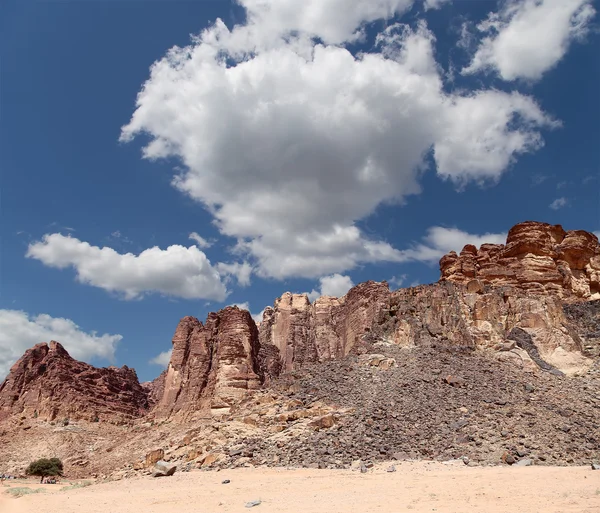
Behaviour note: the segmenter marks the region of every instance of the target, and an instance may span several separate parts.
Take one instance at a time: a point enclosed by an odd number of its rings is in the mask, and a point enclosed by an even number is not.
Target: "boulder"
[[[177,469],[177,465],[166,462],[161,460],[155,463],[154,470],[152,474],[153,477],[166,477],[171,476],[175,473]]]

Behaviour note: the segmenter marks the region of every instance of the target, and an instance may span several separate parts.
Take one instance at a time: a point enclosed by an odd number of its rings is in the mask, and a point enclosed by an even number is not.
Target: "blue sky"
[[[465,243],[500,242],[511,225],[529,219],[561,224],[567,229],[600,230],[600,101],[600,71],[597,3],[586,0],[453,1],[449,0],[358,0],[120,1],[7,1],[3,3],[0,21],[1,80],[0,89],[1,194],[0,375],[32,344],[55,337],[76,357],[98,364],[133,365],[142,380],[154,378],[162,367],[149,361],[167,350],[178,319],[189,314],[199,317],[233,303],[246,304],[255,316],[284,291],[341,294],[354,282],[388,279],[395,287],[437,281],[439,256],[451,249],[460,250]]]

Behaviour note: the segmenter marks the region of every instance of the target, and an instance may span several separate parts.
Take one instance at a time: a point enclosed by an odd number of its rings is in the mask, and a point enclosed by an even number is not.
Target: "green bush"
[[[62,476],[63,468],[63,463],[57,458],[42,458],[30,463],[26,470],[26,474],[41,477],[58,476]]]

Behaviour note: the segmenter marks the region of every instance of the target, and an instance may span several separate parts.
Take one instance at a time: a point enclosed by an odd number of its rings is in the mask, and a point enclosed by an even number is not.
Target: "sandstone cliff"
[[[13,415],[22,415],[50,421],[63,418],[106,421],[116,423],[127,421],[145,414],[148,408],[147,394],[141,386],[134,370],[127,367],[96,368],[90,365],[73,359],[60,343],[53,341],[48,344],[41,343],[26,351],[22,358],[15,363],[6,379],[0,386],[0,420]]]
[[[262,369],[259,363],[259,345],[257,328],[249,312],[233,307],[229,307],[217,313],[210,313],[204,325],[195,317],[185,317],[180,321],[173,338],[173,353],[164,380],[164,391],[155,408],[155,416],[166,417],[177,413],[186,414],[211,410],[215,412],[220,410],[226,411],[233,402],[240,399],[247,391],[259,388],[264,379]]]
[[[552,294],[565,299],[600,299],[600,245],[595,235],[585,231],[565,231],[562,226],[530,221],[515,225],[509,232],[505,245],[483,244],[479,249],[471,245],[466,245],[458,256],[454,251],[446,255],[440,260],[441,280],[466,284],[471,280],[476,278],[487,284],[517,287],[529,293]]]
[[[260,346],[275,346],[281,355],[283,371],[299,368],[306,364],[343,357],[350,353],[363,336],[370,328],[379,311],[387,304],[389,297],[389,289],[386,282],[379,283],[370,281],[354,287],[342,298],[323,296],[311,304],[306,294],[292,294],[288,292],[276,300],[273,308],[266,308],[259,330]]]
[[[499,352],[499,358],[514,360],[515,365],[525,366],[533,370],[548,370],[553,369],[570,374],[586,370],[592,362],[583,353],[584,346],[591,342],[589,336],[581,330],[565,315],[564,306],[559,298],[551,295],[530,295],[518,288],[509,287],[503,288],[485,287],[481,284],[471,283],[471,289],[448,282],[399,290],[391,293],[388,305],[381,311],[372,328],[370,340],[406,347],[431,347],[444,351],[469,351],[478,350]],[[527,334],[527,342],[515,334],[520,330]]]

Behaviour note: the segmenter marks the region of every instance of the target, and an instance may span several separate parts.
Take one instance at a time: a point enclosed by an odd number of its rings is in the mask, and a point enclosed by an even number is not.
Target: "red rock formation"
[[[0,386],[0,419],[13,415],[37,416],[41,419],[52,420],[59,418],[81,419],[106,421],[116,423],[130,420],[146,413],[148,405],[147,394],[141,386],[134,370],[127,367],[96,368],[90,365],[73,359],[60,343],[53,341],[48,344],[41,343],[26,351],[22,358],[12,367],[8,376]]]
[[[186,317],[181,320],[177,328],[172,342],[173,352],[165,377],[163,394],[155,409],[156,417],[166,417],[178,413],[185,415],[198,411],[221,411],[226,412],[233,402],[241,398],[249,390],[257,389],[264,380],[263,372],[259,364],[259,345],[257,328],[249,312],[233,307],[229,307],[217,313],[210,313],[204,325],[194,317]]]
[[[370,328],[377,314],[387,303],[389,296],[388,284],[369,281],[352,288],[343,298],[323,296],[311,304],[306,294],[292,294],[288,292],[276,300],[273,308],[267,308],[264,313],[259,332],[261,346],[274,346],[279,350],[284,371],[299,368],[308,363],[343,357],[351,351]]]
[[[483,244],[479,249],[471,245],[465,246],[459,256],[453,251],[440,259],[441,281],[449,281],[466,284],[475,278],[486,284],[497,286],[513,286],[530,292],[543,294],[550,293],[562,298],[600,299],[600,245],[595,234],[583,231],[565,231],[561,226],[529,221],[515,225],[508,233],[506,245]]]
[[[160,401],[164,393],[164,389],[166,376],[167,371],[165,369],[159,376],[152,381],[140,383],[147,395],[149,407],[152,408]]]
[[[575,372],[590,364],[581,351],[586,340],[563,314],[563,301],[600,296],[600,247],[595,235],[581,231],[565,232],[561,227],[527,221],[515,226],[509,232],[506,245],[483,244],[479,249],[471,245],[465,246],[460,255],[450,253],[441,259],[441,283],[390,292],[387,283],[367,282],[354,287],[342,298],[322,296],[311,304],[306,295],[286,293],[276,300],[273,307],[266,309],[259,330],[248,311],[233,306],[209,315],[204,325],[194,317],[182,318],[172,339],[173,353],[167,370],[153,382],[140,386],[134,371],[126,368],[97,369],[72,359],[58,343],[41,344],[28,351],[12,369],[8,379],[0,388],[0,415],[34,411],[46,417],[127,418],[142,414],[150,403],[156,417],[165,418],[175,415],[187,418],[195,414],[228,412],[233,404],[283,372],[301,368],[311,363],[340,358],[361,349],[361,341],[410,347],[426,346],[455,350],[497,350],[541,368]]]
[[[476,280],[471,280],[469,288],[448,282],[397,290],[391,294],[388,306],[381,311],[372,328],[370,340],[382,344],[393,344],[408,348],[429,347],[453,351],[496,350],[516,359],[515,363],[522,367],[523,361],[534,370],[538,365],[526,351],[520,350],[511,339],[511,333],[515,328],[526,332],[531,338],[536,350],[543,361],[565,373],[575,373],[586,369],[592,362],[582,354],[582,346],[586,343],[584,334],[568,320],[564,313],[562,300],[555,295],[529,294],[516,287],[485,288]]]

